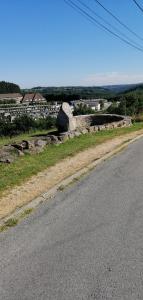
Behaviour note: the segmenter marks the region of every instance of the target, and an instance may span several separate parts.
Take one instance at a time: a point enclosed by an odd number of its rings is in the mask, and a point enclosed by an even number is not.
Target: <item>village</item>
[[[42,94],[38,93],[27,93],[23,95],[20,93],[9,93],[7,94],[0,94],[0,119],[6,120],[7,119],[11,121],[12,122],[15,118],[25,114],[35,119],[35,120],[39,118],[46,118],[47,116],[51,116],[56,117],[60,109],[61,103],[61,101],[46,102],[48,101],[46,99]],[[105,110],[113,103],[106,100],[107,99],[98,98],[96,99],[83,99],[70,101],[70,105],[73,112],[75,108],[76,108],[80,106],[84,106],[93,110],[93,113],[103,111],[101,110]]]

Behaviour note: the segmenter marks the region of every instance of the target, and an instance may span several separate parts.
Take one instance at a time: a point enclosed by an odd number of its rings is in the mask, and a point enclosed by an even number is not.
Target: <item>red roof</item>
[[[25,94],[22,100],[22,103],[27,102],[44,102],[47,100],[39,93],[29,93]]]

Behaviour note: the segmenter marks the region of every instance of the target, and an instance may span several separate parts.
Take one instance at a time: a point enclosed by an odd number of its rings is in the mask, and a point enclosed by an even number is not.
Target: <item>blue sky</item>
[[[0,0],[0,36],[1,40],[0,51],[0,80],[8,81],[18,83],[21,87],[46,86],[81,85],[98,85],[126,83],[143,82],[143,53],[133,49],[92,24],[71,8],[62,0]],[[125,23],[143,38],[143,13],[137,9],[132,0],[99,0]],[[99,14],[135,41],[139,43],[143,46],[143,41],[138,40],[123,28],[97,5],[94,0],[82,0]],[[141,5],[143,2],[138,0]]]

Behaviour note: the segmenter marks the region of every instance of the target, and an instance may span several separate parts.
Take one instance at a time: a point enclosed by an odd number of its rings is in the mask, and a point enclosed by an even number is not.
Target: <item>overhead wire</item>
[[[98,25],[98,27],[103,28],[101,29],[109,33],[115,37],[119,39],[123,42],[135,49],[139,51],[143,52],[143,48],[139,47],[132,43],[127,40],[118,34],[109,29],[109,28],[97,20],[86,11],[83,9],[78,5],[71,0],[65,0],[63,1],[79,13],[85,17],[86,17],[86,19],[90,20],[94,25]]]
[[[142,12],[143,14],[143,7],[135,0],[132,1],[136,4],[136,5]]]
[[[128,26],[124,23],[114,14],[108,9],[98,0],[92,0],[95,2],[99,5],[111,16],[122,26],[131,33],[139,39],[143,41],[143,38],[134,31]],[[138,1],[132,0],[136,2]]]
[[[113,25],[104,18],[95,12],[95,10],[94,10],[83,2],[84,1],[78,0],[77,0],[79,3],[87,9],[93,14],[100,19],[106,24],[112,28],[114,30],[126,38],[127,40],[136,45],[136,46],[141,48],[143,46],[141,45],[133,40],[133,39],[127,36],[127,34],[126,34]]]

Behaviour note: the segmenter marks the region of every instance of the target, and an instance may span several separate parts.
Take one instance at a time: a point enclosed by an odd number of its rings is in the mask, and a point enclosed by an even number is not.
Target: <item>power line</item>
[[[117,17],[108,9],[102,4],[101,3],[99,0],[94,0],[94,2],[95,2],[99,5],[110,15],[121,25],[125,28],[131,33],[139,39],[143,41],[143,38],[140,36],[135,32],[131,29]],[[137,2],[134,0],[133,0],[133,1]]]
[[[135,0],[133,0],[133,1],[142,12],[143,12],[143,7]]]
[[[80,10],[76,8],[73,4],[69,2],[71,0],[64,0],[65,3],[69,5],[67,6],[69,6],[75,10],[76,12],[80,13],[83,17],[89,21],[94,25],[95,25],[95,22],[89,17],[86,15],[81,11],[78,11]],[[96,25],[97,27],[101,28],[97,23]]]
[[[102,23],[98,21],[92,16],[87,12],[76,4],[71,0],[64,0],[65,4],[66,3],[79,13],[85,17],[93,23],[97,25],[105,31],[108,32],[114,36],[119,39],[123,42],[139,51],[143,52],[143,48],[141,48],[137,46],[136,46],[132,43],[123,38],[111,30],[107,27],[102,24]]]
[[[87,5],[82,1],[81,0],[77,0],[79,3],[87,9],[93,14],[100,19],[106,24],[112,28],[116,33],[116,31],[123,36],[129,41],[138,47],[140,47],[141,49],[142,46],[134,41],[134,40],[129,37],[124,33],[121,31],[116,27],[109,22],[101,16],[94,11],[96,10],[94,10]]]

